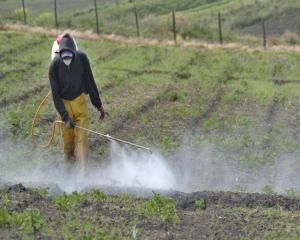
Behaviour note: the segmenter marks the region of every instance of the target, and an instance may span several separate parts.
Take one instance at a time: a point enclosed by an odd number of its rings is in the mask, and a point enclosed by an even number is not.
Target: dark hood
[[[72,37],[68,34],[67,34],[63,36],[59,44],[59,54],[63,53],[62,52],[62,51],[67,50],[71,51],[75,56],[76,52],[76,46],[74,41]]]

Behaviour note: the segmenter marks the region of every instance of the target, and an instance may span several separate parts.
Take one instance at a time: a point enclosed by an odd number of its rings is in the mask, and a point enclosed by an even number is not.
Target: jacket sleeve
[[[101,107],[102,105],[102,103],[100,97],[99,92],[96,85],[93,75],[88,58],[86,55],[87,54],[82,53],[82,57],[84,68],[84,74],[85,86],[87,93],[88,93],[92,103],[97,109]]]
[[[48,72],[50,84],[53,98],[54,104],[56,109],[60,115],[62,120],[65,122],[66,122],[71,119],[70,118],[66,110],[63,102],[59,94],[59,85],[55,72],[55,63],[56,62],[52,61],[49,67],[49,74]]]

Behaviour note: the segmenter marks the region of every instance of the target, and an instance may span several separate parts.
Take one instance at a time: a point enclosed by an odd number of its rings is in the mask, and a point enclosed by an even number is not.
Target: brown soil
[[[263,239],[266,233],[272,232],[278,236],[289,229],[291,234],[299,222],[300,218],[300,200],[298,199],[274,195],[265,195],[253,193],[211,192],[198,192],[187,194],[176,192],[170,193],[166,193],[176,201],[176,207],[180,215],[180,223],[165,222],[153,219],[137,217],[135,211],[127,209],[127,203],[113,198],[101,204],[84,200],[77,205],[75,212],[80,214],[80,218],[83,220],[88,218],[93,219],[94,223],[101,228],[105,226],[111,229],[119,227],[122,237],[131,238],[131,229],[134,224],[138,232],[137,239],[174,239],[240,239],[244,237],[251,239]],[[29,208],[32,209],[39,209],[48,226],[58,230],[54,238],[47,233],[36,231],[31,235],[31,239],[62,239],[59,235],[59,230],[68,218],[69,210],[63,211],[58,209],[52,201],[51,197],[45,198],[19,184],[20,185],[6,186],[0,190],[0,194],[6,194],[10,200],[8,207],[9,212],[19,212]],[[4,228],[0,226],[0,239],[18,239],[18,229],[13,227],[11,228]],[[141,206],[147,199],[138,197],[134,197],[131,202],[132,206]],[[203,199],[205,203],[205,209],[201,210],[195,208],[195,200]],[[288,220],[285,225],[276,225],[279,221],[283,222]],[[281,215],[277,215],[275,211],[280,211]],[[272,207],[274,212],[268,212]],[[144,190],[140,188],[140,193]],[[76,227],[72,231],[76,232]]]

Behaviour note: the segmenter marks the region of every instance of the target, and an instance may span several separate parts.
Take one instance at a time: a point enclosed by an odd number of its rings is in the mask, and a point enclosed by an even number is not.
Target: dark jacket
[[[72,100],[79,96],[83,93],[89,94],[92,103],[98,110],[102,105],[101,100],[99,94],[93,75],[88,58],[86,54],[80,51],[76,51],[75,44],[73,40],[69,35],[65,35],[61,40],[59,47],[59,55],[54,58],[50,64],[49,69],[49,77],[52,93],[54,104],[61,117],[63,121],[67,122],[70,118],[66,110],[62,99]],[[73,55],[72,61],[70,65],[66,66],[60,56],[63,50],[67,50],[72,51]]]

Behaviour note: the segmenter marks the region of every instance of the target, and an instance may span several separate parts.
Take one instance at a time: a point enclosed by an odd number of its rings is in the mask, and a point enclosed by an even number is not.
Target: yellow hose
[[[62,121],[57,121],[57,120],[53,122],[51,127],[52,131],[49,139],[47,143],[45,144],[37,144],[35,136],[35,128],[37,119],[39,116],[40,112],[42,108],[42,107],[51,94],[51,91],[49,91],[45,97],[42,100],[38,106],[38,107],[33,118],[31,130],[31,134],[32,140],[33,145],[34,145],[41,148],[48,148],[53,142],[55,133],[55,129],[57,124],[62,123]]]

